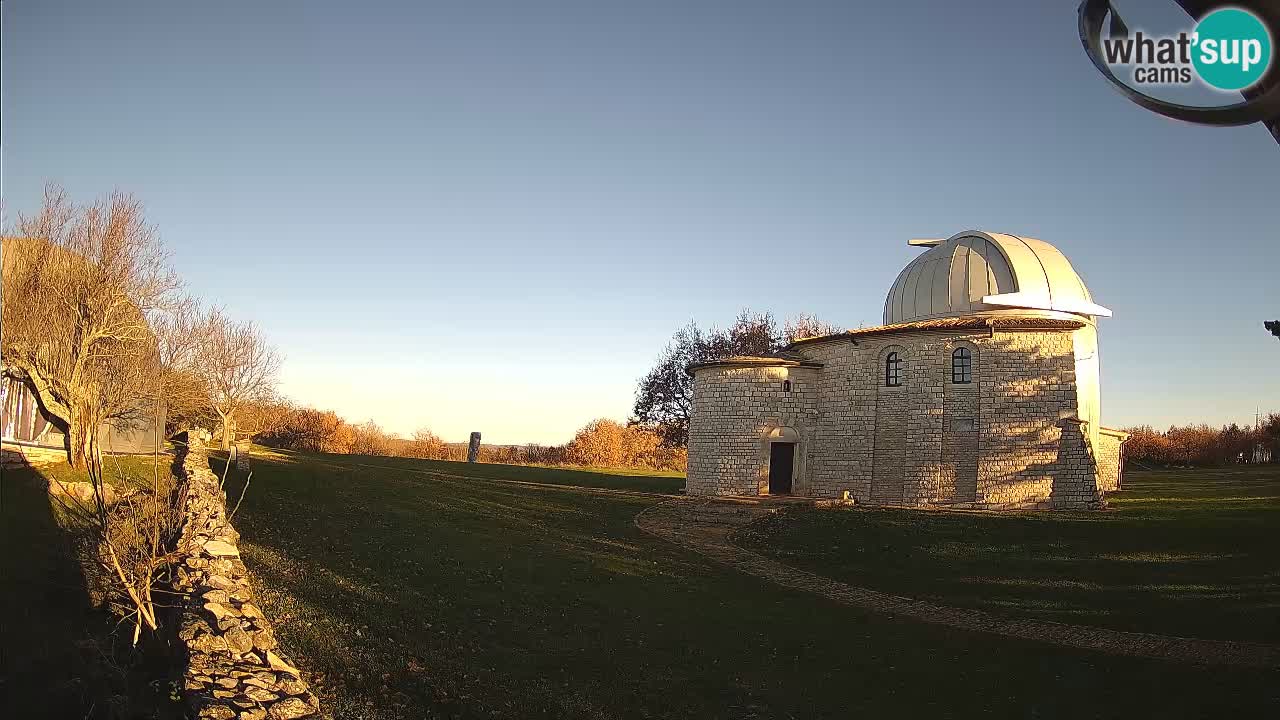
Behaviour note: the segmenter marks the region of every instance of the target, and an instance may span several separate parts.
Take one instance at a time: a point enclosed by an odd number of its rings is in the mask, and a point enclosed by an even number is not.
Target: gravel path
[[[1162,659],[1186,663],[1280,668],[1280,646],[1242,642],[1183,638],[996,615],[979,610],[945,606],[849,585],[786,565],[732,544],[731,533],[772,510],[770,503],[750,500],[721,500],[678,498],[650,507],[636,516],[635,523],[640,530],[690,549],[727,566],[789,588],[806,591],[846,605],[940,625],[1120,655]]]

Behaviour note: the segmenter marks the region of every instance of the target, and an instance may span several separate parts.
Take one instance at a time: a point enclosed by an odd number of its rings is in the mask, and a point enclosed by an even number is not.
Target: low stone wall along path
[[[179,639],[186,648],[187,662],[184,675],[184,694],[192,717],[202,720],[291,720],[317,715],[320,702],[279,647],[270,624],[256,604],[247,571],[238,551],[239,535],[230,524],[220,479],[210,470],[204,445],[194,437],[178,462],[183,525],[177,548],[182,558],[174,588],[181,596]]]
[[[1002,616],[978,610],[951,607],[846,584],[777,562],[732,543],[730,534],[773,509],[770,502],[745,499],[700,499],[678,498],[650,507],[635,517],[636,526],[647,533],[688,548],[722,564],[788,588],[805,591],[853,607],[939,625],[1119,655],[1152,658],[1188,663],[1259,667],[1280,667],[1280,646],[1242,642],[1184,638]]]

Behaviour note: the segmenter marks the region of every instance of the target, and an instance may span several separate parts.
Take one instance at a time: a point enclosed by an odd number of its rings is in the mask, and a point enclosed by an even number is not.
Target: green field
[[[1235,668],[1195,667],[1057,648],[867,614],[730,571],[636,530],[632,518],[660,498],[518,483],[572,483],[649,492],[669,478],[378,458],[278,455],[256,463],[251,487],[236,522],[243,535],[243,550],[283,641],[317,677],[320,695],[337,717],[849,717],[867,713],[890,715],[1045,717],[1263,715],[1280,708],[1280,674]],[[1252,502],[1208,495],[1202,512],[1185,513],[1186,533],[1193,534],[1219,512],[1233,513]],[[1102,528],[1115,514],[1043,520]],[[1254,556],[1256,574],[1272,568]],[[228,481],[234,501],[240,481]],[[1170,475],[1170,483],[1198,481]],[[1187,554],[1176,542],[1167,552]]]
[[[242,550],[283,644],[307,671],[332,718],[508,717],[589,718],[962,717],[1264,717],[1280,711],[1280,673],[1116,657],[934,626],[863,612],[728,570],[634,528],[633,517],[682,484],[678,477],[621,471],[581,471],[367,457],[303,455],[262,450],[236,524],[242,534]],[[1267,474],[1218,472],[1130,474],[1130,491],[1114,497],[1114,512],[1086,514],[967,515],[904,511],[788,511],[738,538],[785,561],[857,584],[1003,612],[1160,632],[1274,640],[1276,563],[1266,531],[1276,527],[1276,480]],[[33,471],[4,474],[4,668],[3,717],[148,717],[166,687],[147,683],[146,667],[119,672],[100,660],[108,619],[89,608],[68,519],[52,512]],[[234,504],[244,479],[233,476],[227,483]]]
[[[739,543],[776,559],[845,582],[945,604],[1058,621],[1181,636],[1280,643],[1280,468],[1241,466],[1237,469],[1128,473],[1125,492],[1111,494],[1107,512],[1001,513],[947,513],[923,511],[790,509],[738,535]]]

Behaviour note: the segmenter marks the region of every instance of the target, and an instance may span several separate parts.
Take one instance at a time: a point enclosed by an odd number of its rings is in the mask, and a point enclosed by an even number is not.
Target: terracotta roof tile
[[[1028,316],[961,316],[955,317],[939,318],[848,330],[837,334],[799,339],[790,344],[788,348],[807,343],[850,337],[856,337],[914,331],[964,329],[974,329],[990,327],[1007,330],[1074,330],[1085,326],[1085,321]]]

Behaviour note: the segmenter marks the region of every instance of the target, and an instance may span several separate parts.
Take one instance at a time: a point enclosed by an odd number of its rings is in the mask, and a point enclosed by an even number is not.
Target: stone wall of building
[[[806,438],[817,412],[815,375],[812,369],[795,367],[730,366],[705,368],[695,375],[694,408],[691,420],[686,492],[695,495],[754,495],[766,493],[769,456],[769,433],[778,428],[793,428],[802,438]],[[809,444],[803,440],[797,446],[795,493],[806,494],[802,476],[806,461],[802,451]],[[785,381],[790,381],[790,391],[784,389]]]
[[[1076,363],[1071,332],[999,332],[981,343],[984,360],[980,369],[980,388],[982,447],[978,467],[978,501],[982,506],[996,508],[1052,508],[1055,476],[1060,476],[1070,467],[1073,472],[1080,461],[1075,455],[1059,455],[1064,448],[1062,420],[1076,416],[1078,406],[1074,380]]]
[[[1059,509],[1096,509],[1104,506],[1105,498],[1098,485],[1098,467],[1087,423],[1071,417],[1060,424],[1060,444],[1055,468],[1051,476],[1052,483],[1049,501],[1044,507]]]
[[[179,457],[180,505],[184,523],[176,548],[181,558],[174,589],[183,598],[178,617],[179,638],[186,648],[188,657],[183,689],[193,717],[203,720],[284,720],[314,716],[318,711],[318,700],[301,677],[301,672],[284,658],[267,619],[254,601],[247,570],[238,554],[238,535],[227,519],[226,505],[219,478],[209,469],[205,448],[199,438],[192,438],[187,450]]]
[[[805,372],[804,393],[786,401],[769,389],[797,368],[703,368],[696,372],[694,412],[690,427],[689,492],[700,494],[754,494],[767,485],[767,449],[760,449],[767,429],[781,423],[795,427],[802,436],[797,452],[805,458],[794,493],[835,499],[847,491],[856,500],[875,504],[942,505],[995,509],[1097,506],[1098,464],[1076,425],[1065,429],[1063,420],[1077,416],[1080,399],[1074,379],[1078,364],[1071,331],[932,331],[849,337],[798,346],[795,351],[822,365]],[[972,384],[952,383],[952,352],[962,346],[972,354]],[[885,387],[885,359],[893,351],[902,359],[902,387]]]
[[[1123,449],[1123,441],[1128,438],[1127,434],[1101,427],[1099,434],[1099,440],[1097,448],[1098,480],[1099,488],[1105,492],[1116,491],[1122,489]]]

